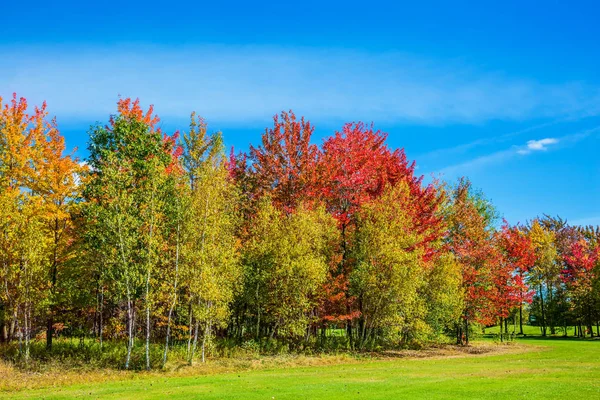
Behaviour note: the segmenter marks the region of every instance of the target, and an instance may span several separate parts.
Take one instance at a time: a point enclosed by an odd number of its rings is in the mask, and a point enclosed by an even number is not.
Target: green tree
[[[110,275],[117,283],[126,300],[128,345],[125,367],[129,368],[135,333],[136,301],[142,298],[145,306],[146,354],[146,369],[150,368],[149,348],[151,331],[152,274],[158,266],[165,214],[165,194],[167,193],[168,175],[172,172],[175,155],[175,138],[166,136],[157,128],[158,118],[154,116],[152,107],[144,114],[137,100],[123,99],[118,102],[118,114],[110,119],[110,126],[96,126],[91,133],[89,151],[90,174],[86,190],[89,207],[97,208],[88,214],[96,217],[93,223],[98,224],[98,230],[106,232],[102,245],[111,266]]]

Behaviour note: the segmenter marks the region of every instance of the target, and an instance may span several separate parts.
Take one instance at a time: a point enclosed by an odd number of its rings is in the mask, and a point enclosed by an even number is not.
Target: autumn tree
[[[397,337],[405,344],[425,328],[426,305],[419,289],[425,285],[425,264],[423,258],[423,249],[417,246],[422,239],[412,228],[411,217],[403,207],[409,194],[407,183],[402,183],[385,191],[381,197],[364,205],[358,213],[355,243],[352,256],[357,261],[350,275],[351,292],[355,297],[360,314],[356,341],[361,349],[375,340],[378,332]]]
[[[340,248],[341,258],[336,268],[332,270],[327,290],[330,295],[324,308],[325,318],[337,320],[347,321],[349,337],[353,335],[350,321],[358,315],[354,311],[353,299],[347,292],[347,282],[353,263],[349,259],[356,220],[356,214],[363,205],[381,196],[386,188],[403,182],[407,185],[410,195],[405,200],[403,207],[410,217],[411,228],[421,237],[421,242],[416,245],[422,248],[424,257],[430,256],[432,248],[428,245],[442,234],[441,221],[438,211],[441,200],[440,195],[432,185],[422,186],[422,178],[414,176],[415,164],[408,162],[403,150],[390,150],[386,143],[387,134],[361,123],[344,124],[343,129],[324,141],[322,155],[319,159],[318,169],[319,175],[319,196],[324,199],[327,209],[337,221],[341,234]],[[338,301],[343,301],[345,310],[342,315],[333,316],[327,315],[333,310],[340,310]],[[345,296],[338,295],[345,292]]]
[[[50,293],[46,335],[48,349],[52,349],[53,327],[55,317],[58,311],[56,306],[61,302],[60,291],[68,291],[68,287],[61,287],[59,280],[61,271],[69,259],[73,257],[73,249],[74,239],[72,215],[76,206],[76,201],[80,193],[79,179],[85,169],[85,165],[80,165],[77,159],[65,153],[64,137],[60,134],[53,119],[48,125],[42,136],[36,139],[34,162],[34,170],[29,187],[41,197],[43,204],[43,216],[46,226],[45,231],[50,237],[51,245],[49,259],[49,289]]]
[[[494,215],[494,211],[487,209],[493,206],[488,201],[480,196],[478,192],[472,190],[469,180],[461,179],[455,188],[450,191],[447,206],[445,213],[448,227],[447,245],[461,267],[462,271],[462,288],[464,292],[464,307],[462,312],[461,321],[457,325],[457,342],[469,344],[469,325],[471,321],[490,325],[494,320],[494,306],[493,299],[497,294],[493,279],[493,271],[499,261],[498,252],[492,241],[494,230],[491,222],[487,216]]]
[[[510,227],[505,220],[501,230],[497,236],[497,243],[502,253],[502,257],[501,261],[494,272],[494,278],[497,290],[496,308],[499,316],[505,319],[508,317],[513,308],[518,307],[519,311],[519,318],[520,334],[523,335],[523,304],[531,302],[533,294],[526,280],[526,276],[528,272],[534,265],[536,260],[536,256],[532,241],[526,234],[522,228],[518,226]]]
[[[0,225],[1,229],[0,258],[3,268],[2,272],[4,283],[3,308],[14,316],[5,338],[13,335],[20,321],[19,337],[25,339],[25,361],[29,359],[29,341],[35,329],[34,320],[38,314],[49,308],[51,316],[57,298],[56,285],[58,266],[64,259],[69,240],[65,231],[70,217],[68,211],[76,187],[77,162],[64,154],[64,143],[54,120],[49,121],[45,103],[30,114],[24,97],[18,100],[15,93],[10,104],[3,106],[0,98],[0,174]],[[52,341],[52,322],[49,318],[47,337],[49,349]]]
[[[274,126],[265,130],[262,136],[261,145],[255,147],[251,145],[249,157],[251,164],[255,196],[259,197],[268,194],[271,198],[274,205],[287,212],[294,210],[301,202],[307,202],[315,194],[316,176],[316,167],[320,151],[317,146],[310,141],[315,128],[301,116],[299,120],[291,110],[273,117]]]
[[[580,317],[580,321],[584,323],[589,333],[593,338],[593,315],[595,284],[597,280],[597,272],[598,262],[600,254],[598,246],[594,248],[586,239],[581,239],[571,244],[570,253],[565,255],[566,268],[562,272],[564,282],[566,283],[572,296],[573,306],[577,311]]]
[[[541,310],[541,319],[540,324],[542,336],[546,336],[548,327],[547,308],[548,302],[552,303],[552,298],[554,291],[556,281],[559,276],[560,267],[557,261],[558,254],[555,242],[555,234],[547,228],[543,227],[537,219],[532,222],[528,234],[534,248],[536,257],[536,261],[530,272],[529,277],[531,283],[537,290],[536,296],[539,301]],[[553,323],[549,325],[553,328]]]
[[[213,327],[224,327],[229,319],[231,304],[235,295],[241,288],[242,273],[239,261],[239,243],[235,234],[239,217],[237,209],[238,200],[235,186],[229,176],[220,131],[208,137],[206,133],[206,123],[201,119],[196,121],[193,114],[190,131],[184,135],[184,166],[189,182],[189,198],[183,220],[182,274],[183,282],[187,290],[190,313],[190,341],[188,347],[188,362],[193,362],[199,336],[202,328],[201,358],[205,361],[206,346],[209,341]]]

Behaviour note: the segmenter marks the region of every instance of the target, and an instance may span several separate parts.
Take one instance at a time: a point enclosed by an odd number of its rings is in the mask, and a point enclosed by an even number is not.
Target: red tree
[[[250,146],[250,158],[252,162],[252,179],[255,195],[260,196],[268,193],[272,197],[274,204],[287,212],[291,212],[302,202],[309,201],[314,193],[314,188],[316,180],[316,166],[319,153],[318,147],[310,142],[314,127],[302,117],[299,121],[293,112],[282,112],[280,116],[274,115],[274,127],[266,129],[262,137],[262,143],[259,147]]]
[[[496,288],[494,301],[496,313],[501,320],[507,318],[512,310],[519,306],[520,316],[520,334],[523,334],[522,321],[522,307],[523,303],[531,303],[534,294],[524,280],[524,276],[527,272],[534,264],[536,260],[535,252],[531,239],[520,230],[518,226],[512,228],[505,220],[501,230],[497,235],[496,241],[501,252],[499,261],[495,266],[493,273]]]
[[[457,342],[468,344],[469,322],[474,321],[486,325],[494,322],[494,305],[493,300],[496,296],[496,288],[494,284],[492,272],[499,261],[499,254],[492,241],[492,234],[487,224],[484,213],[479,210],[470,194],[470,183],[462,179],[453,193],[452,209],[448,217],[448,246],[462,267],[462,284],[464,292],[464,306],[462,318],[464,326],[460,323],[457,330]]]
[[[326,296],[322,311],[325,320],[347,321],[359,316],[353,306],[353,299],[347,293],[347,277],[351,270],[353,262],[349,257],[351,232],[354,228],[354,216],[362,205],[380,197],[386,186],[406,182],[410,193],[405,202],[406,209],[413,217],[414,225],[410,228],[425,234],[425,241],[419,245],[426,247],[426,256],[431,257],[434,251],[431,243],[443,235],[442,221],[438,214],[438,209],[442,199],[433,186],[422,186],[422,177],[414,176],[415,164],[409,163],[403,150],[399,149],[392,151],[386,144],[387,134],[361,123],[348,123],[343,126],[342,131],[325,140],[322,153],[318,163],[318,194],[325,201],[328,211],[338,220],[342,238],[341,245],[341,258],[336,266],[332,266],[331,276],[325,289]]]
[[[593,336],[592,323],[592,308],[595,274],[595,269],[600,258],[600,248],[591,246],[589,242],[583,238],[570,244],[570,254],[566,254],[564,257],[566,267],[562,272],[562,278],[569,289],[574,300],[575,305],[578,309],[580,315],[585,316],[588,330]]]

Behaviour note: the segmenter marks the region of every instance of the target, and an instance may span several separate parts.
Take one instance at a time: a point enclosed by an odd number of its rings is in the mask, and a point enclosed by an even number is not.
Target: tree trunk
[[[10,341],[14,338],[15,334],[18,330],[18,307],[16,307],[13,312],[13,316],[9,330],[8,339],[8,341]]]
[[[523,316],[523,308],[522,304],[520,304],[519,309],[519,321],[520,331],[520,335],[524,335],[523,326],[523,320],[522,322]]]
[[[205,363],[205,351],[207,339],[209,334],[210,334],[210,329],[211,323],[210,321],[206,323],[205,329],[202,341],[202,345],[201,352],[202,363]]]
[[[591,312],[591,308],[589,302],[587,306],[588,310],[587,317],[588,326],[588,330],[590,334],[590,337],[594,338],[593,330],[593,326]]]
[[[199,327],[199,322],[197,319],[195,324],[194,331],[194,338],[192,347],[190,357],[188,361],[190,365],[192,365],[195,354],[195,353],[197,346],[198,335]]]
[[[163,357],[162,367],[164,368],[166,364],[168,352],[170,336],[170,327],[173,311],[175,307],[177,300],[178,274],[179,258],[180,236],[180,225],[178,222],[177,226],[176,247],[175,270],[175,276],[173,290],[173,300],[170,307],[168,314],[168,319],[166,332],[165,347]]]
[[[24,332],[25,354],[25,363],[28,364],[30,353],[29,343],[30,341],[30,321],[29,316],[28,305],[26,302],[24,310]]]
[[[150,353],[149,349],[150,345],[150,330],[151,326],[150,319],[150,305],[149,292],[150,272],[150,268],[147,272],[146,283],[146,291],[145,295],[146,299],[146,341],[145,345],[146,365],[146,370],[150,370]]]
[[[551,334],[555,334],[555,328],[554,324],[552,308],[553,308],[553,286],[552,284],[548,285],[547,283],[548,297],[548,301],[547,308],[549,309],[547,312],[547,316],[548,324],[550,328],[550,332]]]
[[[150,320],[150,295],[149,297],[151,272],[154,260],[152,255],[153,253],[153,243],[154,223],[155,225],[154,216],[155,211],[154,208],[154,190],[152,190],[151,201],[151,215],[149,231],[148,246],[148,253],[147,268],[145,291],[146,315],[146,341],[145,345],[146,361],[146,370],[150,370],[150,350],[149,352],[151,331],[150,330],[151,325]]]
[[[102,351],[103,343],[103,305],[104,301],[103,290],[103,286],[101,286],[100,301],[100,308],[99,313],[100,311],[99,320],[99,338],[100,348]]]
[[[54,298],[57,279],[58,257],[59,231],[59,222],[57,218],[55,218],[54,235],[54,246],[52,263],[51,272],[51,282],[50,291],[52,300],[50,304],[48,312],[46,338],[46,349],[51,352],[52,348],[52,343],[54,331],[53,328],[54,323],[53,318],[55,305],[54,304],[55,298]]]
[[[189,317],[188,340],[186,356],[188,360],[190,360],[191,354],[191,347],[193,332],[193,325],[192,327],[193,321],[193,313],[192,304],[190,300],[189,307]]]
[[[256,333],[256,339],[258,340],[260,337],[260,329],[261,315],[261,311],[259,297],[259,290],[260,286],[258,282],[257,283],[256,292],[257,310],[257,314]]]
[[[546,329],[544,301],[543,291],[543,287],[541,283],[540,283],[539,287],[540,293],[540,299],[542,315],[540,316],[542,317],[541,326],[542,336],[545,337],[546,335]]]
[[[47,319],[46,340],[46,350],[51,352],[52,348],[52,340],[54,332],[53,328],[53,324],[54,324],[52,315],[49,315]]]
[[[131,353],[133,345],[133,315],[131,295],[128,279],[126,284],[127,288],[127,315],[128,335],[127,352],[125,365],[125,369],[129,369],[129,366],[131,357]]]

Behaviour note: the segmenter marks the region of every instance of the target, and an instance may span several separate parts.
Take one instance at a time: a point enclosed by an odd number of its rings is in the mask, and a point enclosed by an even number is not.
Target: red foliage
[[[594,269],[598,262],[600,257],[600,247],[593,248],[585,239],[581,239],[571,244],[570,249],[570,253],[564,256],[566,267],[562,272],[562,278],[564,282],[568,284],[575,290],[587,292],[591,291],[594,277]]]
[[[513,309],[525,303],[531,303],[534,292],[532,292],[524,279],[524,275],[534,264],[536,260],[536,256],[534,248],[530,238],[526,235],[517,227],[510,227],[505,220],[501,231],[497,234],[496,241],[501,252],[499,262],[495,264],[493,271],[495,290],[492,299],[497,316],[503,318],[508,317]]]
[[[453,212],[449,220],[449,246],[462,267],[462,285],[465,292],[465,304],[463,312],[463,318],[470,321],[476,321],[483,324],[490,324],[494,322],[494,313],[493,300],[496,295],[492,272],[499,260],[499,254],[491,239],[485,220],[468,196],[470,185],[467,181],[461,181],[454,195]]]
[[[316,166],[319,153],[318,147],[310,142],[314,127],[303,117],[298,121],[293,111],[273,116],[274,124],[273,128],[266,129],[262,137],[262,144],[258,147],[250,146],[250,157],[252,161],[252,171],[255,195],[260,196],[269,193],[275,205],[288,212],[293,211],[299,203],[308,201],[313,197],[316,178]]]
[[[442,198],[432,185],[424,187],[422,183],[422,177],[414,177],[415,163],[409,163],[403,149],[391,150],[386,144],[387,134],[361,123],[348,123],[343,126],[342,131],[327,139],[323,145],[323,154],[319,161],[319,193],[326,202],[328,209],[338,221],[343,231],[352,221],[353,217],[362,205],[379,197],[388,185],[394,186],[402,181],[408,184],[410,195],[405,201],[406,209],[413,218],[414,222],[413,229],[426,237],[423,246],[443,235],[442,221],[437,212]],[[427,255],[431,256],[432,250],[427,248]]]
[[[139,99],[132,101],[131,98],[125,98],[123,99],[119,99],[117,103],[118,107],[118,113],[122,116],[129,119],[136,120],[142,122],[150,127],[153,132],[156,126],[160,120],[157,115],[153,115],[153,105],[150,105],[146,113],[141,108]]]

